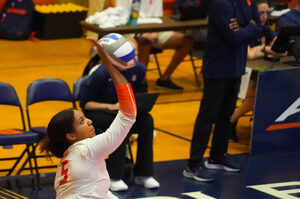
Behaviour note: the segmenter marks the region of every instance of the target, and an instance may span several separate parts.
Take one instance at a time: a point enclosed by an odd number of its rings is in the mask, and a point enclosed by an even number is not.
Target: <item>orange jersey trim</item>
[[[136,103],[134,95],[132,89],[131,84],[127,84],[125,85],[117,85],[115,86],[117,93],[119,102],[120,110],[120,111],[126,115],[135,116],[136,116],[137,112]]]

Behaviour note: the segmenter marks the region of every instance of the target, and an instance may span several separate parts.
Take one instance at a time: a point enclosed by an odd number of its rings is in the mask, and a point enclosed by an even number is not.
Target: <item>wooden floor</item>
[[[65,80],[72,89],[75,80],[80,77],[89,58],[90,43],[81,37],[77,39],[68,39],[44,41],[40,40],[26,41],[12,41],[0,40],[0,81],[12,84],[15,88],[20,98],[23,107],[25,107],[26,93],[27,86],[34,80],[42,78],[59,78]],[[154,142],[154,160],[159,161],[185,159],[189,157],[190,140],[192,136],[194,121],[199,108],[199,105],[202,94],[201,87],[197,87],[194,78],[192,67],[189,61],[184,61],[176,70],[172,77],[175,83],[184,87],[184,93],[176,93],[169,91],[164,91],[158,90],[161,94],[151,113],[154,118],[156,132],[156,136]],[[33,124],[46,125],[51,117],[57,112],[63,108],[68,108],[65,103],[55,102],[50,102],[42,106],[38,105],[34,106],[32,118]],[[251,128],[251,124],[246,116],[240,120],[238,126],[240,141],[239,143],[230,143],[229,148],[229,153],[235,154],[249,152],[249,141]],[[0,108],[0,118],[1,116],[0,128],[16,127],[15,121],[9,116],[11,111],[6,108]],[[149,92],[158,92],[155,89],[155,82],[158,77],[157,71],[148,71],[147,76],[148,85]],[[163,70],[164,70],[172,55],[173,50],[166,50],[158,56]],[[10,154],[21,150],[22,146],[12,149],[0,149],[1,156],[5,155],[10,156]],[[148,68],[155,67],[152,60]],[[197,64],[201,64],[200,60]]]

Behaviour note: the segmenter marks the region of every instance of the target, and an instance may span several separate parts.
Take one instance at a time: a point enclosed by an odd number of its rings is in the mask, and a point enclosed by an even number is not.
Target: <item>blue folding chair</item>
[[[47,133],[46,127],[32,127],[31,123],[29,107],[30,105],[46,101],[63,101],[72,103],[72,107],[76,109],[75,101],[71,91],[70,91],[69,87],[65,81],[60,79],[52,78],[44,78],[46,79],[41,79],[34,81],[29,85],[27,89],[26,108],[27,117],[29,128],[30,130],[39,134],[40,138],[43,138]]]
[[[76,101],[80,100],[80,92],[82,89],[85,83],[88,78],[88,75],[84,75],[86,76],[83,76],[79,78],[74,82],[73,87],[73,95]]]
[[[73,85],[73,94],[75,101],[79,101],[80,99],[80,93],[84,86],[88,78],[88,75],[85,75],[81,77],[76,80]],[[96,134],[100,134],[103,133],[103,130],[99,128],[96,128],[95,131]]]
[[[23,111],[19,99],[15,90],[12,85],[8,84],[9,83],[0,82],[0,105],[4,105],[18,107],[20,114],[20,118],[14,111],[8,112],[14,115],[16,120],[21,120],[22,125],[22,129],[0,129],[0,145],[4,147],[21,144],[27,145],[24,150],[19,157],[4,158],[0,158],[0,162],[1,161],[15,160],[15,162],[10,169],[1,169],[0,172],[7,172],[6,176],[2,177],[1,176],[1,180],[5,180],[23,178],[31,178],[33,188],[35,188],[35,178],[34,171],[35,169],[37,183],[39,186],[39,172],[37,166],[37,162],[35,153],[34,148],[34,143],[37,143],[39,138],[37,134],[32,132],[26,131],[24,116]],[[22,168],[18,171],[17,175],[12,175],[16,169],[21,160],[27,153],[27,157],[28,155],[27,161],[29,164],[30,175],[20,175]],[[32,158],[33,159],[35,167],[32,164]],[[31,146],[32,150],[29,150]]]
[[[62,101],[71,103],[71,108],[76,108],[75,101],[71,91],[69,87],[65,81],[60,79],[54,78],[46,78],[42,79],[36,80],[29,85],[27,89],[26,108],[27,117],[29,128],[29,130],[38,134],[40,140],[47,135],[47,131],[46,127],[42,126],[32,126],[30,115],[30,111],[29,109],[30,105],[47,101]],[[41,169],[50,168],[54,168],[58,165],[49,165],[47,166],[40,166],[37,168]],[[39,158],[45,158],[44,154],[36,157]],[[27,168],[23,168],[26,165],[22,165],[22,169],[29,169]],[[37,145],[36,143],[34,150],[36,149]]]

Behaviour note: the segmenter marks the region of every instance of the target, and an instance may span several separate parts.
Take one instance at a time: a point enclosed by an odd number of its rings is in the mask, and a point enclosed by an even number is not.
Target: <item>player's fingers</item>
[[[97,51],[103,62],[105,66],[112,66],[112,63],[111,62],[105,53],[103,48],[99,43],[98,41],[92,38],[86,38],[89,40],[97,47]]]

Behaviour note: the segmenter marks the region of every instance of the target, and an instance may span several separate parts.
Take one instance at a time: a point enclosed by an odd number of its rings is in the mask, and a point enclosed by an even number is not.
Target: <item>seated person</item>
[[[290,26],[299,26],[300,24],[300,0],[298,0],[295,8],[288,12],[280,16],[277,23],[277,29],[280,30],[280,28]]]
[[[90,74],[80,94],[81,98],[80,101],[80,105],[86,117],[92,120],[95,128],[99,128],[105,131],[110,125],[116,116],[116,114],[109,111],[119,109],[119,105],[116,92],[113,86],[113,83],[105,67],[101,65],[94,72]],[[148,112],[137,113],[136,121],[130,131],[130,133],[138,133],[138,146],[136,162],[134,173],[135,176],[134,181],[136,184],[140,184],[146,188],[157,188],[161,185],[153,178],[153,134],[154,126],[152,117]],[[111,179],[110,189],[113,191],[121,191],[129,189],[122,179],[124,177],[125,163],[126,145],[128,138],[128,136],[119,147],[109,157],[106,162],[108,171]],[[142,83],[145,75],[145,67],[142,63],[138,62],[136,66],[127,70],[120,70],[121,73],[131,85],[134,93]]]
[[[249,43],[248,50],[247,59],[250,60],[261,58],[265,56],[273,56],[276,54],[276,56],[286,56],[287,53],[277,54],[271,50],[271,47],[276,39],[275,32],[266,24],[267,18],[268,20],[269,6],[266,0],[258,0],[257,3],[258,10],[260,15],[261,23],[263,27],[263,36],[257,40],[252,41]],[[249,111],[254,110],[254,106],[256,91],[256,85],[257,77],[251,75],[250,81],[248,87],[246,95],[242,105],[235,111],[231,117],[231,134],[230,141],[238,142],[236,134],[236,126],[238,119]]]
[[[138,57],[140,62],[147,66],[149,61],[149,58],[152,47],[155,47],[161,49],[177,49],[166,69],[156,83],[156,87],[159,89],[168,89],[176,91],[183,91],[183,88],[177,85],[171,80],[171,76],[174,71],[188,53],[189,53],[193,46],[193,40],[188,36],[182,33],[171,31],[164,32],[160,32],[146,33],[137,38],[139,53]],[[153,1],[145,0],[141,0],[140,17],[162,17],[162,0],[151,0]],[[132,0],[118,0],[118,6],[121,6],[130,9]]]
[[[151,49],[153,46],[160,49],[177,49],[173,55],[171,60],[166,69],[156,83],[156,89],[168,89],[176,91],[183,91],[182,87],[175,84],[171,79],[172,74],[185,57],[190,51],[193,45],[193,40],[185,34],[171,31],[166,31],[168,32],[148,33],[142,34],[142,37],[137,38],[139,50],[139,60],[147,66]]]

